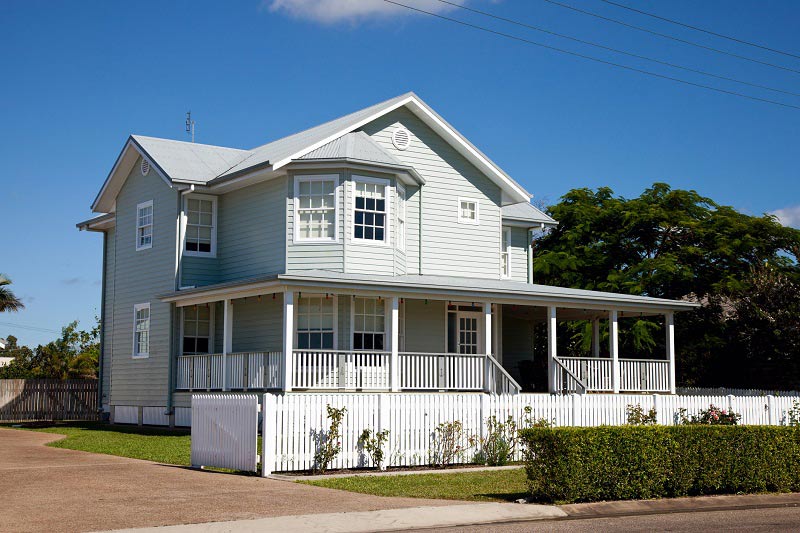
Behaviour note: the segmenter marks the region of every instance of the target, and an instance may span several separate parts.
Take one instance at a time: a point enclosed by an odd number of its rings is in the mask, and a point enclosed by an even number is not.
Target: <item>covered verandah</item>
[[[528,386],[520,369],[530,362],[546,360],[546,383],[548,392],[673,392],[675,388],[674,312],[694,307],[692,303],[543,286],[509,281],[425,276],[369,276],[313,271],[177,291],[162,298],[182,311],[205,306],[210,324],[206,350],[188,350],[183,326],[172,381],[175,391],[309,390],[376,391],[479,391],[491,393],[516,393],[526,390],[545,391]],[[664,316],[666,353],[659,359],[624,358],[619,352],[619,321],[623,316]],[[585,319],[593,323],[592,355],[588,357],[560,356],[557,329],[560,322]],[[546,349],[536,351],[532,340],[534,324],[546,324]],[[600,320],[608,321],[608,350],[601,357],[600,342]],[[532,326],[529,334],[519,321]]]

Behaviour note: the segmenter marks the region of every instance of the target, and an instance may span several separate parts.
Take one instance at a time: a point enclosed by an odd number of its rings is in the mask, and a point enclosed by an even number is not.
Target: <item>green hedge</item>
[[[670,427],[656,426],[650,427],[542,428],[526,429],[521,432],[522,441],[526,444],[526,465],[529,490],[533,498],[542,501],[568,502],[637,499],[713,494],[800,491],[800,427],[708,426],[689,425]]]

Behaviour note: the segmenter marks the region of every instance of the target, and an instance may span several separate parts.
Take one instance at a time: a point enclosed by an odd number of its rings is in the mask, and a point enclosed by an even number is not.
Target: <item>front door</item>
[[[448,337],[453,341],[450,347],[450,351],[461,354],[477,354],[482,352],[482,339],[481,322],[484,314],[478,312],[457,311],[448,322]]]

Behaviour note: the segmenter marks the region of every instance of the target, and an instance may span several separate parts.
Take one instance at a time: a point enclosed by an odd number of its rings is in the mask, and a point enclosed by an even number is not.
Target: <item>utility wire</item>
[[[382,0],[385,2],[457,24],[517,41],[550,50],[600,63],[650,76],[712,91],[766,103],[800,110],[800,106],[785,103],[722,89],[666,75],[609,61],[595,57],[552,46],[488,28],[428,11],[391,0]]]
[[[548,45],[467,22],[428,11],[392,0],[383,0],[386,2],[401,7],[454,23],[524,43],[592,61],[661,79],[667,80],[751,100],[800,110],[800,106],[748,95],[669,76],[605,60],[591,56]]]
[[[800,70],[798,70],[748,57],[683,39],[631,24],[595,13],[553,0],[543,0],[554,5],[587,15],[633,29],[692,46],[755,63],[775,68],[800,74]]]
[[[722,34],[661,16],[609,0],[599,0],[614,6],[667,22],[680,26],[708,34],[735,42],[758,48],[776,53],[795,58],[800,59],[800,55],[783,51],[734,37]]]
[[[33,331],[39,332],[52,333],[61,333],[60,331],[41,327],[35,326],[30,326],[18,324],[7,322],[0,322],[0,326],[4,326],[16,328]]]
[[[636,58],[679,69],[756,88],[763,89],[779,93],[800,97],[800,93],[793,92],[764,85],[749,82],[681,65],[623,50],[552,31],[547,29],[500,16],[488,12],[458,4],[448,0],[436,0],[442,3],[498,20],[576,42]]]

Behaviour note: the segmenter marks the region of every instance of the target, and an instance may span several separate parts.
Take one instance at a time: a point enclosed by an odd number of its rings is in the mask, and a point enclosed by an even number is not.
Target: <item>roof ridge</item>
[[[130,137],[137,139],[145,139],[161,141],[191,146],[196,146],[207,147],[226,150],[230,150],[242,152],[249,152],[250,150],[246,149],[236,148],[218,145],[215,145],[203,143],[198,143],[187,141],[182,141],[174,139],[136,134],[131,134]]]

